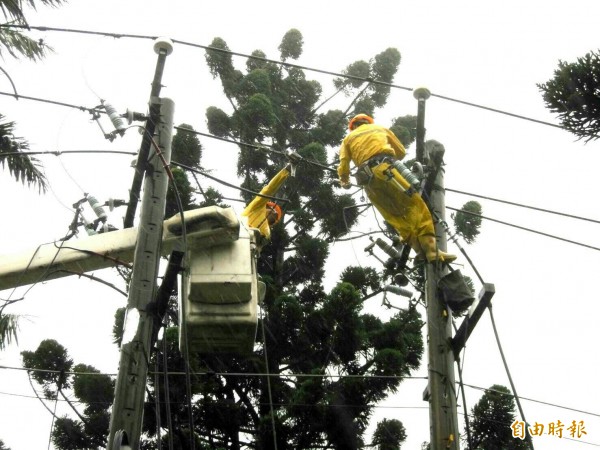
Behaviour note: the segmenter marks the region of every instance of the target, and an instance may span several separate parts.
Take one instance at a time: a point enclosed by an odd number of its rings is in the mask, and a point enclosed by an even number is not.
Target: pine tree
[[[56,417],[51,435],[52,441],[56,447],[64,450],[93,449],[106,446],[106,437],[108,433],[109,417],[109,409],[112,403],[114,388],[114,384],[110,377],[101,373],[91,365],[79,364],[73,366],[74,362],[69,356],[66,348],[56,341],[51,339],[46,339],[41,342],[35,351],[22,351],[23,367],[30,369],[28,373],[31,379],[41,385],[45,398],[55,400],[65,400],[79,419],[76,420],[67,416]],[[70,400],[72,394],[76,395],[80,404],[85,405],[83,409],[79,408]]]
[[[374,404],[396,390],[402,377],[418,367],[423,349],[420,331],[422,323],[416,310],[400,312],[387,323],[362,312],[363,298],[379,286],[365,275],[363,285],[355,275],[361,268],[345,272],[331,292],[325,292],[323,282],[330,243],[346,234],[357,219],[356,204],[349,194],[339,194],[332,180],[331,162],[345,131],[348,113],[372,112],[385,104],[389,90],[380,84],[339,79],[334,82],[337,89],[354,96],[347,112],[332,110],[320,112],[322,92],[321,84],[308,79],[301,69],[267,61],[264,52],[257,50],[247,62],[245,72],[235,68],[225,40],[216,37],[207,53],[207,61],[212,74],[219,78],[232,110],[230,114],[217,107],[207,108],[207,123],[211,133],[241,141],[237,171],[245,188],[256,191],[286,163],[284,151],[295,151],[306,161],[298,166],[299,176],[290,180],[278,195],[286,198],[284,223],[273,230],[271,242],[262,252],[258,270],[268,287],[263,306],[265,312],[259,328],[259,342],[255,356],[246,359],[200,358],[199,364],[216,373],[245,372],[275,375],[259,377],[217,377],[198,405],[202,408],[214,408],[218,405],[231,405],[235,426],[216,420],[212,433],[229,442],[232,448],[239,448],[235,437],[244,429],[256,430],[250,439],[261,449],[284,448],[306,448],[322,445],[347,449],[360,447]],[[365,75],[368,79],[390,82],[400,62],[399,51],[389,48],[369,62],[360,61],[347,67],[344,73]],[[302,53],[302,36],[298,30],[289,30],[279,46],[281,60],[297,59]],[[395,120],[398,128],[411,121]],[[377,378],[378,375],[391,375],[399,378]]]
[[[564,128],[586,142],[600,138],[600,96],[598,92],[600,85],[600,56],[598,52],[591,51],[573,63],[559,61],[558,67],[554,73],[554,77],[545,83],[537,85],[543,95],[543,99],[548,109],[557,114]]]
[[[528,448],[527,442],[512,436],[512,432],[511,425],[515,419],[515,405],[514,398],[511,394],[508,388],[500,385],[494,385],[487,389],[484,394],[471,411],[472,421],[470,426],[471,430],[473,449],[498,450],[519,450]]]

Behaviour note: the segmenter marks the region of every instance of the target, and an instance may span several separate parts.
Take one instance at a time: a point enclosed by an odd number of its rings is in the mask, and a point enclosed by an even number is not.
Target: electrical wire
[[[57,272],[62,272],[67,273],[72,275],[76,275],[79,277],[84,277],[94,281],[98,282],[107,286],[115,290],[125,297],[129,294],[115,286],[114,284],[106,281],[93,275],[89,275],[85,273],[63,269],[58,269],[46,274],[49,276]]]
[[[54,427],[56,416],[56,412],[58,401],[58,395],[55,400],[54,408],[54,412],[52,414],[52,418],[51,423],[48,440],[48,450],[50,450],[52,434]]]
[[[600,417],[600,413],[592,413],[592,412],[556,404],[525,397],[521,396],[520,398],[531,402],[540,404],[548,406],[571,411],[588,415],[596,417]],[[512,396],[512,394],[504,393],[506,392],[498,391],[493,389],[476,386],[465,383],[464,382],[464,386],[474,389],[485,391],[491,391],[498,394],[508,396]]]
[[[527,425],[526,430],[526,438],[532,450],[534,449],[531,436],[529,432],[529,424],[526,419],[521,404],[520,399],[518,395],[510,372],[502,347],[500,342],[498,333],[493,314],[491,302],[488,309],[490,316],[494,333],[498,347],[509,382],[511,386],[512,391],[523,422]]]
[[[0,154],[0,158],[7,156],[19,156],[42,155],[50,155],[59,156],[65,154],[118,154],[134,156],[137,155],[137,152],[126,151],[116,150],[57,150],[55,151],[36,151],[18,152],[14,152],[4,153]]]
[[[64,102],[57,101],[30,96],[19,95],[19,98],[50,104],[81,110],[81,111],[93,113],[98,111],[93,108],[85,107],[72,104]],[[7,96],[14,96],[14,95],[0,90],[0,95]],[[0,29],[2,26],[0,24]]]
[[[505,222],[480,215],[467,211],[460,210],[455,208],[447,207],[447,209],[458,211],[509,226],[536,233],[548,237],[577,245],[580,245],[595,250],[600,250],[600,248],[581,243]],[[507,201],[451,189],[445,189],[450,192],[454,192],[486,199],[545,212],[588,221],[596,223],[600,223],[599,221],[569,214],[559,212],[516,203]],[[264,145],[249,144],[204,133],[192,130],[186,128],[174,127],[175,129],[240,145],[256,148],[273,152],[282,155],[286,154]],[[232,188],[259,196],[260,194],[253,192],[226,182],[203,172],[180,163],[173,161],[171,163],[186,170],[197,173]],[[66,106],[90,112],[90,108],[65,103],[42,99],[34,97],[22,96],[23,98]],[[126,154],[133,155],[138,154],[132,152],[114,151],[74,150],[67,153],[93,153],[93,152]],[[52,154],[59,155],[68,151],[60,151],[50,152],[15,152],[14,154],[28,155],[39,154]],[[325,166],[317,162],[303,159],[304,162],[317,165],[326,170],[334,171],[335,169]],[[0,95],[10,95],[4,92],[0,92]],[[274,200],[283,200],[273,197]],[[6,155],[13,155],[12,152]]]
[[[288,374],[276,373],[263,373],[215,372],[194,372],[198,376],[215,375],[226,377],[264,377],[295,378],[331,378],[348,379],[359,378],[382,379],[398,379],[416,381],[426,381],[428,378],[424,376],[400,376],[362,375],[327,374],[299,373],[292,373]],[[520,396],[521,400],[539,404],[559,409],[562,409],[587,415],[600,418],[600,412],[598,413],[539,400],[524,396]],[[61,370],[29,368],[0,365],[0,369],[30,372],[53,373],[60,373]],[[79,372],[65,371],[65,375],[80,375],[116,377],[118,373]],[[492,389],[470,384],[465,382],[463,385],[472,389],[483,391],[488,391]],[[184,376],[186,372],[175,371],[166,373],[171,376]],[[499,391],[493,390],[493,392],[504,395],[513,395]],[[18,395],[4,392],[0,392],[0,394],[9,395]],[[155,371],[148,374],[154,375]],[[164,370],[159,373],[164,374]],[[37,398],[32,396],[29,398]],[[26,397],[26,395],[20,395]]]
[[[580,220],[587,221],[595,223],[600,224],[600,220],[597,220],[579,216],[565,213],[523,204],[481,195],[453,189],[445,188],[446,191],[451,192],[457,193],[470,196],[515,206],[534,210],[538,211],[562,216]]]
[[[465,422],[465,428],[467,436],[467,442],[469,450],[474,450],[472,441],[471,430],[465,391],[465,387],[463,379],[464,359],[460,357],[460,354],[456,354],[455,357],[457,367],[457,371],[459,376],[459,388],[461,392],[463,407]],[[452,325],[456,334],[457,328],[454,320],[452,320]],[[466,324],[468,327],[468,321],[469,319],[468,316],[463,320],[467,321]],[[465,353],[465,349],[463,347],[463,354]]]
[[[273,438],[274,449],[277,450],[277,436],[276,431],[275,416],[272,393],[271,384],[271,378],[269,375],[269,365],[267,349],[267,341],[265,329],[266,311],[263,310],[263,316],[261,320],[261,324],[263,339],[263,347],[265,363],[265,368],[267,376],[267,388],[270,408],[271,418],[271,423]],[[262,311],[262,304],[261,309]]]
[[[159,366],[158,351],[155,360],[155,372],[154,376],[155,394],[154,396],[155,400],[155,407],[156,429],[156,437],[157,435],[156,444],[156,448],[159,449],[161,448],[161,421],[160,398],[160,393],[159,378],[160,374],[159,370]]]
[[[5,308],[9,305],[14,303],[18,301],[22,301],[31,290],[39,283],[45,280],[48,275],[50,268],[58,256],[63,246],[66,241],[65,240],[70,233],[70,229],[65,236],[60,242],[60,245],[58,246],[55,254],[43,273],[32,285],[27,288],[25,292],[20,299],[10,300],[16,291],[16,287],[10,292],[8,299],[0,299],[5,302],[0,308],[0,314],[2,314]],[[36,249],[30,259],[27,265],[21,272],[18,279],[21,279],[27,271],[31,265],[37,253],[43,244],[40,244]],[[56,241],[53,241],[52,244],[56,245]]]
[[[0,71],[2,71],[5,75],[11,84],[12,88],[13,86],[14,96],[17,101],[19,98],[19,96],[15,85],[12,79],[6,70],[4,69],[0,66]]]
[[[185,128],[178,127],[174,127],[174,129],[185,132],[221,141],[229,143],[235,144],[241,147],[246,147],[253,148],[285,157],[289,156],[285,152],[277,150],[272,147],[265,144],[253,144],[222,137],[215,135]],[[302,161],[328,171],[337,173],[336,169],[323,164],[321,162],[311,159],[301,158]]]
[[[593,250],[600,251],[600,248],[587,244],[560,237],[547,233],[539,231],[529,228],[513,224],[503,221],[495,219],[475,213],[468,211],[451,207],[450,206],[446,206],[447,209],[454,211],[463,213],[504,225],[530,232],[561,241],[584,247],[588,248]]]
[[[167,368],[168,362],[168,358],[167,351],[168,351],[166,334],[163,334],[163,349],[162,353],[163,359],[163,375],[165,390],[165,405],[167,417],[168,442],[169,446],[169,450],[174,450],[173,431],[172,419],[170,405],[170,393],[169,374]],[[166,323],[165,325],[165,331],[166,329]]]
[[[274,201],[285,203],[290,201],[287,199],[274,196],[266,195],[256,192],[250,190],[224,181],[216,177],[210,175],[204,172],[181,163],[175,161],[171,161],[171,164],[193,173],[199,174],[231,188],[257,196],[264,198],[270,199]]]
[[[30,371],[27,372],[29,382],[33,391],[35,395],[36,396],[31,398],[37,398],[51,415],[52,415],[56,414],[48,407],[44,401],[39,395],[34,386],[31,377]]]
[[[302,70],[324,74],[355,81],[360,81],[390,88],[412,92],[414,89],[408,87],[381,81],[368,77],[362,77],[326,70],[311,67],[267,58],[194,43],[175,39],[170,39],[173,43],[191,47],[260,61],[279,65],[289,68],[294,68]],[[52,27],[11,24],[2,24],[0,27],[7,27],[24,28],[42,31],[73,33],[93,35],[117,38],[129,38],[138,39],[155,40],[157,36],[117,33]],[[505,115],[543,125],[550,126],[555,128],[564,129],[561,125],[555,124],[513,113],[446,96],[434,93],[430,93],[431,97],[436,97],[440,99],[473,107],[480,109]]]

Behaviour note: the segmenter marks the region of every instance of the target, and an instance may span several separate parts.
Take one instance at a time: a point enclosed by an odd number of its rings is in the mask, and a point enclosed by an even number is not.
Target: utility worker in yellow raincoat
[[[248,218],[248,227],[258,229],[265,242],[270,240],[271,232],[271,227],[277,224],[282,219],[282,211],[279,205],[269,200],[268,196],[274,196],[279,189],[291,173],[291,168],[289,164],[283,169],[260,191],[260,195],[256,196],[246,207],[241,215]]]
[[[337,170],[341,187],[349,188],[350,161],[368,177],[363,186],[369,199],[388,223],[394,227],[404,242],[408,243],[415,251],[418,257],[425,257],[429,262],[437,260],[451,262],[457,257],[438,250],[431,213],[420,195],[393,165],[394,160],[402,160],[406,154],[405,148],[391,130],[375,124],[373,118],[365,114],[358,114],[349,121],[349,134],[344,138],[339,152],[340,162]]]

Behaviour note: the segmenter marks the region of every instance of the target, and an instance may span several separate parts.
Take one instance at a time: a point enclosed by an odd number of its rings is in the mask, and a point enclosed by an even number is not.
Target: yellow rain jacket
[[[417,253],[423,252],[418,240],[419,236],[435,235],[432,217],[430,211],[420,195],[416,192],[410,196],[406,195],[396,184],[390,181],[385,173],[391,164],[384,162],[371,168],[374,176],[364,188],[370,200],[387,222],[394,227],[404,241],[408,243]],[[395,135],[387,128],[374,124],[363,124],[349,133],[343,141],[339,152],[340,158],[338,169],[338,175],[341,182],[349,182],[350,160],[358,167],[372,157],[380,155],[389,155],[398,159],[403,159],[406,154],[405,148]],[[394,178],[405,190],[411,186],[394,167],[391,171]]]
[[[248,217],[248,225],[249,227],[258,229],[261,235],[268,240],[271,234],[269,224],[267,218],[267,211],[266,206],[270,199],[265,197],[256,196],[246,207],[242,213],[242,216]],[[290,171],[284,167],[260,192],[261,195],[270,196],[274,196],[288,176],[290,175]]]

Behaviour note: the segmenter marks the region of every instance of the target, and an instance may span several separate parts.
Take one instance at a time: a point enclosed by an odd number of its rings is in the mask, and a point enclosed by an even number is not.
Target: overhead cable
[[[323,374],[305,374],[295,373],[291,374],[273,373],[264,373],[214,372],[194,372],[199,375],[217,375],[227,377],[239,377],[243,376],[262,377],[266,376],[283,378],[287,377],[310,378],[371,378],[375,379],[398,378],[405,380],[427,380],[426,376],[390,376],[368,375],[345,375]],[[534,399],[528,397],[520,396],[521,400],[542,404],[548,406],[569,410],[596,417],[600,417],[600,413],[592,412]],[[0,365],[0,369],[34,372],[57,373],[61,370],[26,368]],[[67,375],[113,376],[118,375],[115,373],[82,372],[65,371],[66,376]],[[490,390],[505,395],[513,395],[463,382],[464,386],[474,389],[483,391]],[[185,376],[185,371],[170,371],[166,373],[170,376]],[[0,392],[0,394],[9,395],[19,395],[5,392]],[[148,374],[155,375],[154,371]],[[165,373],[161,371],[161,375]]]
[[[121,154],[126,155],[133,156],[137,155],[137,152],[114,150],[58,150],[54,151],[35,151],[17,152],[13,152],[1,153],[0,157],[11,156],[20,156],[43,155],[50,155],[59,156],[65,154]]]
[[[493,314],[492,305],[490,304],[488,308],[495,337],[497,344],[501,357],[512,391],[518,409],[520,414],[523,421],[527,426],[527,430],[529,430],[529,424],[526,419],[521,403],[520,398],[517,393],[506,359],[500,342],[498,333]],[[529,431],[527,431],[525,436],[531,448],[533,449],[533,444],[531,439],[531,435]]]
[[[547,233],[535,230],[525,227],[513,224],[481,215],[479,214],[464,210],[446,206],[447,209],[454,211],[459,212],[477,217],[504,225],[530,232],[551,238],[559,240],[594,250],[600,251],[600,248],[587,244],[560,237]]]
[[[254,148],[283,156],[288,157],[289,155],[282,151],[277,150],[268,145],[262,144],[255,144],[247,143],[226,138],[207,133],[200,132],[195,130],[191,130],[187,128],[179,127],[173,127],[177,130],[194,134],[206,137],[213,139],[220,140],[224,142],[232,143],[237,145],[247,147]],[[301,157],[300,161],[308,163],[329,171],[337,173],[336,169],[332,168],[321,163],[317,161],[307,159]]]
[[[275,201],[287,203],[290,200],[278,197],[261,194],[242,187],[231,184],[197,169],[191,167],[182,163],[175,161],[171,161],[171,164],[181,168],[188,171],[199,174],[231,188],[235,189],[257,196],[270,199]]]
[[[576,219],[600,224],[600,220],[597,220],[574,215],[551,210],[546,209],[523,204],[481,195],[458,190],[452,189],[446,187],[445,190],[449,192],[452,192],[470,196],[515,206],[534,210],[538,211],[562,216]]]
[[[415,89],[366,77],[362,77],[330,71],[272,59],[232,51],[175,39],[170,39],[174,43],[196,48],[223,53],[280,65],[285,67],[294,68],[348,79],[357,81],[361,81],[390,88],[405,90],[411,92]],[[42,31],[74,33],[103,36],[117,38],[128,38],[154,40],[157,36],[103,32],[75,29],[71,29],[40,26],[8,24],[2,24],[0,27],[12,27],[32,29]],[[431,96],[445,100],[505,115],[560,129],[565,129],[560,125],[493,108],[462,100],[457,99],[439,94],[431,93]]]
[[[94,108],[90,108],[76,105],[68,103],[62,102],[36,97],[21,95],[17,98],[22,99],[37,101],[50,104],[67,107],[75,109],[79,109],[79,110],[92,113],[97,112]],[[0,95],[15,97],[15,94],[9,93],[0,90]]]

